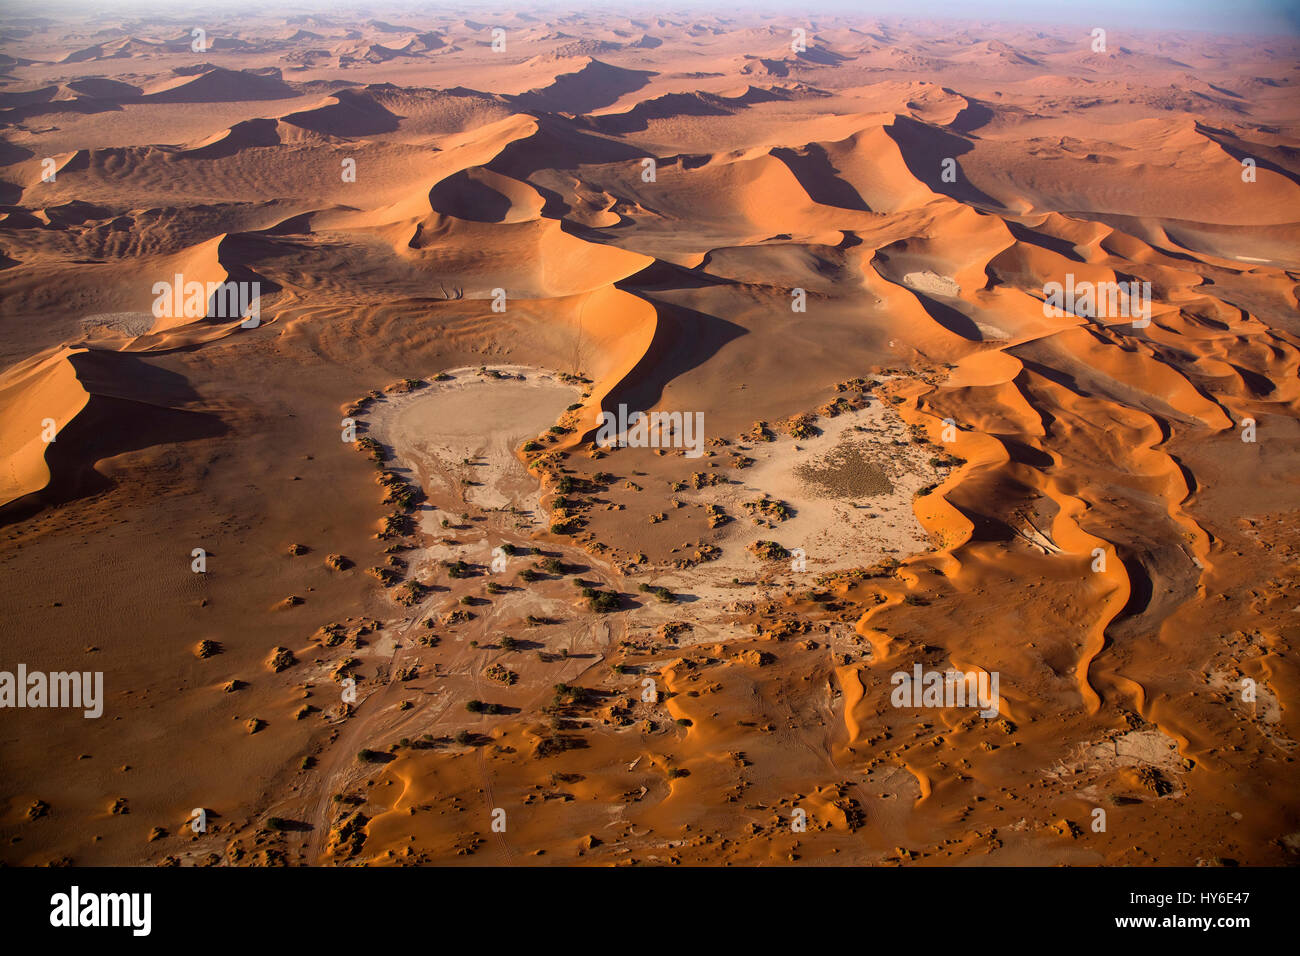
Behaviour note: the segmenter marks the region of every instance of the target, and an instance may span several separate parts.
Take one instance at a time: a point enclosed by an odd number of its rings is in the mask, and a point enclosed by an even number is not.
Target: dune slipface
[[[0,862],[18,865],[803,864],[890,865],[1294,865],[1300,852],[1297,475],[1300,464],[1300,127],[1295,38],[1132,32],[1102,42],[1072,27],[839,17],[527,12],[486,21],[435,11],[365,21],[271,7],[180,37],[172,19],[29,17],[3,33],[0,96],[0,671],[102,672],[104,714],[0,702]]]

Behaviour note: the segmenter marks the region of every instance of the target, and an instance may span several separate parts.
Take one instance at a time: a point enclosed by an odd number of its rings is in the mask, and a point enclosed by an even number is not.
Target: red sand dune
[[[5,39],[0,95],[0,523],[0,668],[103,670],[108,718],[16,709],[0,749],[0,862],[19,864],[777,863],[1110,865],[1295,863],[1300,844],[1296,781],[1297,440],[1300,436],[1300,134],[1292,39],[1126,33],[1101,54],[1075,29],[819,17],[796,52],[787,20],[751,15],[397,17],[290,16],[273,11],[211,25],[203,53],[171,26],[101,15],[93,32],[52,15]],[[620,408],[704,416],[699,448],[597,447],[598,414]],[[916,668],[999,681],[994,716],[957,703],[895,705],[895,678]],[[258,284],[260,323],[214,312],[155,314],[156,283]],[[1053,283],[1149,286],[1149,321],[1044,308]],[[208,810],[207,832],[187,827],[193,807]]]

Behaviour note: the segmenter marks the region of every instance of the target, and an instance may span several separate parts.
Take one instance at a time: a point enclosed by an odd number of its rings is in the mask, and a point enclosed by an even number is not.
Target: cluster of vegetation
[[[297,660],[294,654],[287,648],[280,646],[273,648],[271,656],[266,665],[274,672],[278,673],[296,664]]]
[[[484,670],[484,676],[491,680],[510,686],[518,682],[518,674],[498,663],[494,663]]]
[[[858,377],[835,384],[835,389],[838,392],[853,391],[868,391],[875,388],[880,382]]]
[[[778,543],[771,541],[759,540],[748,546],[750,550],[763,560],[784,560],[790,557],[790,552]]]
[[[792,510],[783,502],[765,495],[761,498],[750,502],[746,502],[742,505],[750,514],[756,518],[760,515],[782,522],[792,516]]]
[[[386,587],[393,587],[401,581],[400,575],[390,567],[373,566],[367,569],[367,572],[379,580],[382,585]]]
[[[448,572],[448,576],[454,579],[460,579],[470,577],[472,572],[471,566],[461,559],[454,561],[444,561],[443,563]]]
[[[805,413],[790,420],[788,429],[793,438],[803,440],[811,438],[821,433],[820,429],[815,426],[816,415]]]
[[[929,464],[934,468],[944,467],[953,468],[966,464],[966,459],[952,455],[946,455],[941,457],[933,457],[929,460]]]
[[[371,461],[380,464],[388,460],[388,453],[374,438],[365,436],[358,439],[356,444],[359,449],[366,453]]]
[[[832,418],[849,412],[862,407],[862,401],[852,402],[842,397],[838,397],[832,401],[823,405],[818,408],[818,413],[823,416]]]
[[[588,690],[582,687],[565,683],[558,683],[553,687],[554,693],[549,711],[566,708],[582,706],[590,702],[590,695]]]
[[[429,591],[427,586],[415,581],[406,581],[395,593],[395,600],[404,607],[411,607],[423,600]]]
[[[619,610],[621,606],[620,599],[616,592],[599,590],[589,587],[583,587],[582,594],[588,600],[590,609],[599,613],[607,613]]]
[[[728,480],[718,472],[694,472],[691,477],[691,486],[697,490],[705,487],[714,486],[727,483]]]
[[[552,522],[550,529],[551,533],[559,535],[570,535],[574,533],[582,527],[582,519],[576,515],[566,515]]]
[[[421,379],[405,378],[384,390],[391,393],[404,393],[421,389],[426,388],[429,383]]]
[[[676,597],[668,588],[660,586],[653,586],[646,584],[641,584],[639,590],[643,593],[654,594],[662,603],[676,603]]]
[[[412,533],[414,526],[410,514],[398,511],[385,516],[383,526],[377,537],[381,539],[387,539],[404,536]]]

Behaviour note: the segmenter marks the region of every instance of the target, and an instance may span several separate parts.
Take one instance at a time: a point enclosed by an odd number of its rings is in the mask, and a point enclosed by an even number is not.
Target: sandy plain
[[[793,51],[789,17],[516,13],[489,22],[434,11],[397,22],[268,12],[205,26],[213,45],[198,54],[180,18],[13,16],[0,39],[0,669],[103,670],[107,713],[96,722],[57,710],[0,710],[0,860],[13,864],[727,864],[1294,864],[1300,843],[1294,756],[1296,704],[1300,173],[1294,39],[1119,32],[1097,53],[1086,29],[804,16],[808,49]],[[891,675],[917,666],[1000,674],[1000,712],[891,706]],[[619,407],[704,413],[707,450],[594,447],[596,414]],[[1043,311],[1044,288],[1066,279],[1152,283],[1152,323]],[[155,284],[180,274],[195,281],[259,283],[261,317],[154,315]]]

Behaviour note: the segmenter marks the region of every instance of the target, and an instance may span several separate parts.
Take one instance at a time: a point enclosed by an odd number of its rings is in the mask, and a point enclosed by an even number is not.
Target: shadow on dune
[[[508,143],[495,157],[478,168],[522,183],[542,198],[541,217],[563,221],[567,231],[581,236],[588,227],[564,221],[572,209],[561,190],[568,190],[572,183],[565,173],[576,172],[580,166],[640,162],[647,154],[633,146],[584,131],[565,118],[543,114],[534,116],[539,126],[533,134]],[[440,181],[430,193],[431,208],[440,212],[455,209],[474,213],[463,217],[454,212],[448,214],[477,221],[502,221],[510,207],[510,198],[501,196],[466,170]],[[496,218],[487,218],[495,210],[500,211]],[[473,209],[481,202],[483,210]]]
[[[593,59],[577,72],[559,75],[552,84],[509,98],[518,109],[559,113],[582,114],[611,105],[625,95],[644,87],[652,76],[659,75],[653,71],[627,69],[610,65]]]
[[[462,170],[442,180],[431,189],[429,196],[430,207],[433,211],[465,220],[480,222],[502,222],[511,211],[513,205],[508,198]]]
[[[712,253],[707,253],[699,268],[689,269],[658,259],[640,271],[617,283],[618,287],[631,291],[648,293],[673,289],[694,289],[714,286],[735,284],[732,280],[714,276],[702,270],[708,265]]]
[[[970,133],[985,126],[995,118],[995,112],[983,103],[967,96],[968,106],[960,110],[948,127],[952,131],[959,134],[965,134]],[[945,92],[955,92],[945,88]]]
[[[47,506],[61,504],[111,489],[115,483],[94,469],[95,464],[107,458],[155,446],[224,436],[229,430],[223,421],[211,413],[191,411],[177,406],[200,400],[184,377],[149,364],[126,352],[89,352],[68,357],[89,396],[86,406],[59,432],[55,441],[48,446],[45,457],[51,476],[46,487],[0,507],[0,524],[24,519]]]
[[[1119,545],[1115,545],[1116,555],[1122,563],[1129,582],[1130,593],[1127,602],[1111,622],[1111,628],[1126,619],[1138,616],[1145,612],[1152,601],[1154,590],[1152,575],[1139,555]]]
[[[615,135],[646,131],[651,120],[668,120],[683,117],[713,117],[731,115],[733,111],[724,107],[722,98],[700,93],[673,93],[642,102],[625,113],[583,118],[590,127],[600,132]]]
[[[284,117],[283,122],[313,132],[338,137],[359,137],[397,131],[402,118],[389,110],[365,91],[345,89],[331,94],[337,102],[313,109],[293,113]]]
[[[651,409],[658,403],[667,384],[684,373],[705,363],[727,343],[747,333],[743,327],[716,316],[660,301],[635,287],[617,282],[618,287],[651,303],[659,317],[651,345],[632,370],[602,399],[602,409],[611,410],[624,403],[632,410]],[[584,441],[594,437],[595,427],[583,437]]]
[[[989,542],[1006,544],[1020,538],[1009,524],[998,518],[974,510],[954,500],[955,495],[948,495],[947,499],[949,504],[971,523],[970,543]]]
[[[1055,464],[1050,455],[1018,439],[1006,434],[992,434],[1003,446],[1007,453],[1009,460],[1014,464],[1022,465],[1041,470],[1049,469]]]
[[[188,159],[218,159],[231,157],[246,149],[277,146],[281,144],[277,121],[273,119],[256,119],[238,123],[231,127],[226,135],[207,145],[177,152],[178,157]]]
[[[494,158],[484,165],[485,169],[528,184],[542,196],[544,201],[541,215],[546,218],[563,219],[570,211],[570,206],[557,189],[565,178],[560,173],[576,171],[580,166],[622,163],[639,164],[646,155],[644,151],[631,145],[581,131],[570,122],[556,117],[538,116],[538,130],[531,135],[507,144]]]
[[[0,139],[0,166],[8,166],[31,158],[36,154],[25,147],[18,146],[4,139]]]
[[[973,186],[959,170],[955,182],[943,182],[943,159],[954,159],[974,149],[971,143],[962,137],[907,117],[897,116],[893,124],[883,128],[898,146],[904,162],[913,176],[933,191],[967,204],[1003,209],[1002,203]]]
[[[932,319],[949,331],[970,341],[977,342],[983,341],[983,337],[974,321],[956,309],[938,301],[917,290],[909,290],[914,294],[918,301]]]
[[[69,100],[59,100],[47,103],[35,103],[0,111],[0,117],[6,122],[12,124],[20,123],[40,116],[64,114],[91,114],[107,112],[122,112],[122,106],[112,101],[86,97],[77,97]]]
[[[1078,254],[1074,244],[1068,240],[1045,233],[1008,219],[1003,222],[1016,240],[1029,244],[1035,245],[1053,252],[1075,262],[1084,262],[1083,257]]]
[[[813,143],[800,150],[782,147],[772,149],[771,154],[786,165],[804,190],[814,202],[822,205],[867,212],[872,211],[855,188],[839,176],[840,171],[836,168],[821,145]]]
[[[1276,152],[1293,159],[1300,159],[1300,151],[1283,146],[1275,147],[1267,147],[1244,140],[1227,130],[1212,127],[1198,122],[1196,126],[1197,132],[1216,143],[1235,160],[1239,162],[1246,158],[1252,158],[1257,168],[1267,170],[1283,176],[1300,186],[1300,177],[1297,173],[1267,158],[1267,153]]]

